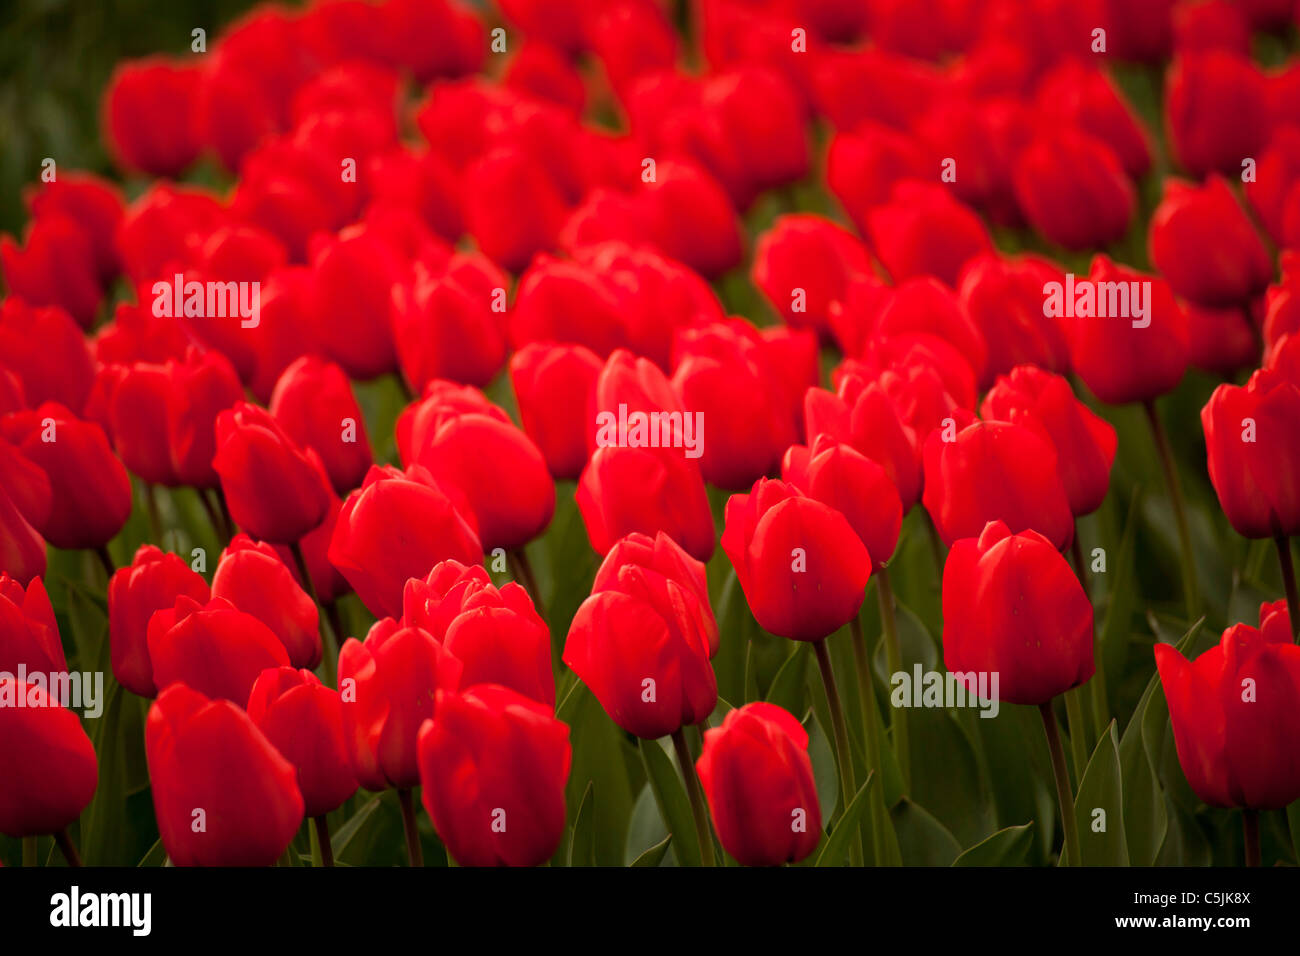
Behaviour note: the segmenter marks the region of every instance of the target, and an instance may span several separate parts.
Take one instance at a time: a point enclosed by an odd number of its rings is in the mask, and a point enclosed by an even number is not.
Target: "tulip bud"
[[[510,374],[524,430],[541,451],[554,479],[577,479],[587,461],[588,409],[591,395],[603,365],[598,357],[583,345],[532,343],[513,354],[510,360]]]
[[[290,437],[305,449],[310,448],[320,455],[335,492],[344,494],[360,485],[373,460],[364,418],[346,375],[340,367],[313,356],[304,356],[288,366],[280,376],[271,397],[268,410]]]
[[[212,582],[212,597],[226,599],[237,609],[258,619],[274,633],[288,652],[291,665],[313,669],[320,661],[322,650],[317,607],[274,548],[266,542],[255,542],[243,533],[236,535],[221,555]]]
[[[110,580],[107,593],[111,663],[115,679],[126,689],[142,697],[155,697],[157,693],[147,639],[149,625],[154,612],[171,610],[182,595],[202,605],[208,604],[210,594],[207,582],[176,554],[163,552],[153,545],[143,544],[137,551],[130,565],[118,569]]]
[[[820,808],[808,750],[809,734],[789,712],[770,703],[754,702],[728,712],[721,727],[705,730],[703,751],[696,765],[719,838],[727,852],[744,866],[773,866],[800,861],[814,852],[822,837]]]
[[[572,758],[568,726],[553,717],[549,709],[507,688],[494,684],[480,684],[459,693],[438,690],[435,717],[423,723],[417,743],[423,803],[450,855],[461,866],[535,866],[550,858],[558,846],[565,829],[564,795]]]
[[[0,673],[16,674],[22,665],[29,673],[54,674],[68,671],[56,619],[43,583],[40,578],[34,578],[25,587],[6,573],[0,572]]]
[[[964,675],[963,682],[973,692],[978,674],[996,675],[998,700],[1040,706],[1093,676],[1093,609],[1068,562],[1048,539],[1032,529],[1013,534],[1004,522],[995,520],[985,526],[978,538],[965,537],[953,544],[942,574],[944,664],[950,673]]]

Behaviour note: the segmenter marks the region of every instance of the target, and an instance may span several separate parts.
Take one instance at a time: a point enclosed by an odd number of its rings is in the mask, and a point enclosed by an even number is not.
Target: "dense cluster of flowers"
[[[1189,624],[1202,605],[1180,482],[1155,404],[1196,367],[1223,380],[1201,413],[1212,488],[1239,535],[1277,540],[1288,594],[1190,662],[1168,642],[1154,651],[1186,780],[1209,806],[1273,811],[1300,799],[1300,667],[1290,537],[1300,533],[1300,59],[1267,70],[1250,58],[1251,37],[1292,23],[1292,1],[699,0],[680,23],[660,0],[500,0],[490,14],[455,0],[341,0],[253,10],[199,52],[121,63],[102,98],[102,133],[134,196],[103,177],[59,168],[30,190],[27,231],[0,248],[0,834],[66,836],[95,794],[100,759],[79,719],[31,675],[67,674],[68,662],[47,587],[48,548],[96,552],[85,587],[104,593],[112,680],[150,703],[142,732],[158,833],[176,865],[274,864],[313,819],[328,858],[327,819],[358,791],[397,791],[412,861],[420,859],[416,791],[449,858],[466,865],[536,865],[572,845],[581,749],[556,702],[578,680],[641,749],[680,862],[725,854],[747,866],[802,861],[823,846],[855,861],[897,861],[889,810],[918,768],[905,708],[877,705],[861,610],[875,582],[887,683],[903,662],[890,570],[909,514],[940,560],[943,663],[951,674],[995,674],[998,700],[1040,709],[1055,770],[1066,862],[1084,862],[1054,702],[1066,695],[1075,782],[1109,719],[1080,523],[1106,501],[1119,441],[1100,405],[1145,407],[1176,519]],[[730,573],[757,625],[817,658],[827,717],[757,699],[722,701],[712,661],[736,636],[716,619],[706,567]],[[569,497],[601,562],[585,602],[563,620],[537,586],[587,572],[528,560]],[[192,492],[224,548],[212,568],[163,549],[157,489]],[[1115,80],[1116,62],[1163,78],[1164,134],[1144,123]],[[389,379],[407,396],[394,424],[364,411],[353,385]],[[840,797],[817,790],[808,728],[833,737]],[[655,740],[671,737],[693,817],[674,816]],[[777,322],[730,314],[719,289],[751,282]],[[156,535],[131,556],[123,528],[140,510]],[[826,639],[848,626],[858,669],[831,658]],[[343,600],[369,612],[361,637],[343,632]],[[184,181],[197,165],[231,178],[223,191]]]

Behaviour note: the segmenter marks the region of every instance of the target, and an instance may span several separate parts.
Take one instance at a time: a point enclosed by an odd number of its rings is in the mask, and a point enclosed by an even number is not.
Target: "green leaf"
[[[821,867],[845,865],[850,845],[860,826],[862,818],[869,802],[868,793],[874,779],[873,773],[868,778],[851,801],[825,843],[815,865]]]
[[[137,865],[137,867],[153,867],[162,866],[167,856],[160,837],[154,844]]]
[[[580,866],[592,867],[596,866],[594,823],[594,802],[593,784],[589,782],[580,805],[573,829],[568,856],[568,867]]]
[[[573,751],[573,766],[565,791],[570,823],[576,814],[588,783],[592,783],[600,798],[594,807],[597,864],[601,866],[622,866],[625,862],[625,848],[634,801],[644,782],[642,762],[624,731],[612,722],[590,690],[585,685],[579,684],[572,703],[571,740]]]
[[[701,866],[701,850],[688,797],[681,777],[664,748],[656,741],[641,740],[639,745],[646,772],[662,817],[671,835],[675,837],[674,850],[680,864],[684,866]]]
[[[379,807],[381,795],[376,794],[331,835],[331,848],[336,859],[346,850],[360,829]]]
[[[937,866],[950,866],[961,853],[961,846],[949,830],[925,809],[907,798],[903,798],[891,811],[890,815],[902,857],[910,865]]]
[[[1097,746],[1084,773],[1075,802],[1075,817],[1078,828],[1082,864],[1088,866],[1128,866],[1130,862],[1125,830],[1123,793],[1116,723],[1112,721]]]
[[[962,852],[952,864],[956,867],[991,866],[1023,866],[1029,862],[1028,858],[1034,842],[1033,822],[1017,826],[1007,827],[992,834],[986,839]]]
[[[801,641],[796,643],[793,651],[778,671],[768,692],[767,702],[783,708],[795,716],[797,720],[801,719],[806,711],[806,685],[807,665],[810,643]]]
[[[673,836],[670,834],[661,841],[648,849],[634,860],[629,866],[633,867],[656,867],[660,866],[669,848]]]

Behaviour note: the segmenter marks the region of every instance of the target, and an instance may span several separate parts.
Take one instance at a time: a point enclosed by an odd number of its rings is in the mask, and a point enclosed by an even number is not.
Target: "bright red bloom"
[[[553,717],[547,708],[499,684],[480,684],[459,693],[438,690],[434,719],[426,721],[419,732],[418,753],[423,802],[451,857],[462,866],[535,866],[545,861],[556,851],[565,829],[565,786],[573,759],[568,726]]]
[[[6,573],[0,571],[0,673],[16,674],[21,664],[31,673],[50,675],[67,671],[67,665],[55,616],[43,583],[40,578],[33,578],[25,587]]]
[[[1032,255],[1012,257],[991,254],[970,261],[963,271],[958,289],[959,298],[966,311],[984,337],[989,355],[980,384],[985,385],[1019,365],[1033,364],[1054,372],[1065,372],[1069,366],[1068,343],[1059,322],[1044,315],[1044,286],[1050,282],[1062,282],[1062,270],[1047,259]]]
[[[309,670],[280,667],[263,671],[253,686],[247,706],[248,717],[282,756],[294,765],[298,787],[303,799],[305,816],[321,816],[339,807],[357,791],[358,784],[347,755],[342,719],[342,706],[339,692],[326,686]]]
[[[1013,534],[1003,521],[990,521],[977,537],[967,537],[954,542],[943,571],[944,663],[949,673],[969,675],[962,681],[974,692],[976,674],[997,675],[996,699],[1012,703],[1038,705],[1087,681],[1093,674],[1093,609],[1073,571],[1053,543],[1032,529]]]
[[[587,461],[588,409],[596,381],[603,367],[601,360],[584,345],[533,343],[515,352],[510,359],[509,370],[523,428],[542,453],[554,479],[577,479]]]
[[[815,850],[821,838],[821,813],[808,750],[809,734],[789,712],[770,703],[754,702],[728,712],[721,727],[705,730],[703,750],[696,766],[723,848],[745,866],[775,866],[804,859]]]
[[[759,625],[771,633],[797,640],[819,641],[840,628],[858,613],[871,571],[871,557],[849,521],[839,512],[782,481],[759,479],[749,494],[735,494],[727,501],[722,545],[735,570],[749,605]]]
[[[0,365],[12,372],[20,381],[28,405],[34,406],[46,401],[56,401],[79,414],[84,408],[95,377],[94,360],[79,328],[66,312],[55,306],[33,308],[15,296],[9,296],[0,306]]]
[[[1115,152],[1103,141],[1073,127],[1059,127],[1044,131],[1020,154],[1015,163],[1013,180],[1016,198],[1026,218],[1034,229],[1051,241],[1069,249],[1086,249],[1117,240],[1124,235],[1134,214],[1136,202],[1135,190]]]
[[[811,328],[825,335],[830,331],[830,308],[832,303],[846,298],[850,284],[859,277],[875,275],[870,255],[860,240],[830,220],[811,214],[788,214],[777,218],[770,229],[758,238],[750,273],[752,280],[789,325],[799,328]]]
[[[103,125],[109,146],[121,164],[153,175],[174,177],[191,164],[199,154],[201,143],[196,121],[201,75],[197,67],[180,64],[161,57],[152,57],[119,64],[110,80],[103,102]]]
[[[177,866],[273,866],[288,847],[303,821],[304,803],[293,764],[286,760],[240,707],[226,700],[211,700],[182,683],[165,689],[151,706],[146,723],[145,746],[154,807],[163,846],[169,859]]]
[[[1180,764],[1194,792],[1210,806],[1278,810],[1300,798],[1300,766],[1295,757],[1300,741],[1300,649],[1293,643],[1289,617],[1284,602],[1261,605],[1259,630],[1242,623],[1229,627],[1218,644],[1189,662],[1170,644],[1157,643],[1154,654],[1169,709]]]
[[[222,552],[212,582],[212,598],[225,598],[237,609],[255,617],[275,633],[288,652],[291,664],[296,667],[313,668],[319,663],[322,651],[318,612],[315,602],[303,589],[293,573],[270,543],[252,541],[246,534],[238,534]]]
[[[348,378],[339,366],[314,356],[303,356],[282,372],[269,402],[269,412],[300,447],[313,449],[320,456],[335,491],[343,495],[360,484],[373,461],[364,419]]]
[[[103,296],[96,251],[90,235],[73,219],[58,213],[32,219],[21,246],[8,236],[0,237],[0,269],[9,292],[36,306],[56,306],[67,311],[85,329],[93,324]]]
[[[169,360],[165,366],[170,385],[165,397],[168,442],[173,473],[177,482],[199,488],[215,488],[220,481],[212,462],[217,449],[215,425],[218,414],[242,401],[243,388],[233,366],[219,351],[199,351],[191,346],[181,361]]]
[[[943,185],[909,180],[898,183],[892,190],[888,203],[877,207],[867,215],[867,224],[872,246],[887,271],[898,282],[916,276],[934,276],[955,288],[963,265],[974,257],[992,250],[992,242],[986,227],[975,212],[958,200]]]
[[[1212,171],[1239,176],[1243,157],[1258,157],[1267,142],[1270,127],[1267,91],[1263,74],[1250,59],[1219,50],[1200,53],[1180,53],[1170,65],[1165,84],[1165,116],[1172,151],[1182,166],[1194,176],[1201,177]]]

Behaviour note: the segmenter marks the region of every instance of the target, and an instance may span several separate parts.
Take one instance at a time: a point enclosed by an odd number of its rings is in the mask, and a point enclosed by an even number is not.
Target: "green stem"
[[[1071,749],[1073,754],[1076,784],[1081,781],[1088,759],[1086,722],[1083,715],[1082,696],[1085,692],[1084,687],[1077,687],[1065,693],[1065,697]]]
[[[312,845],[312,858],[314,867],[334,867],[334,861],[327,819],[325,815],[320,815],[312,818],[313,827],[311,831]]]
[[[1250,808],[1243,808],[1242,814],[1245,851],[1245,866],[1250,867],[1259,867],[1261,863],[1261,857],[1258,812]]]
[[[846,812],[856,791],[851,754],[842,703],[837,688],[825,639],[813,643],[822,678],[827,695],[836,749],[843,807]],[[860,831],[851,845],[850,853],[852,865],[861,866],[863,862],[863,850]]]
[[[1286,596],[1289,617],[1293,635],[1300,641],[1300,598],[1297,593],[1297,585],[1293,560],[1289,538],[1280,533],[1275,536],[1276,544]]]
[[[1200,617],[1200,598],[1197,582],[1191,538],[1183,493],[1166,432],[1162,424],[1153,400],[1148,400],[1144,405],[1170,496],[1171,505],[1174,511],[1182,558],[1181,566],[1186,605],[1190,622]]]
[[[702,865],[708,867],[715,866],[714,849],[707,811],[698,778],[684,734],[680,728],[673,732],[671,737],[684,780],[689,799],[701,853]]]
[[[106,544],[102,544],[95,548],[95,552],[106,574],[108,580],[111,581],[116,569],[113,560]]]
[[[83,865],[75,845],[65,829],[61,829],[54,834],[54,839],[69,866],[76,868]]]
[[[1093,627],[1093,649],[1095,672],[1090,684],[1090,692],[1092,696],[1092,711],[1094,739],[1099,739],[1109,723],[1109,705],[1106,684],[1103,651],[1096,623],[1096,615],[1092,595],[1090,578],[1080,539],[1077,521],[1072,542],[1072,553],[1081,585],[1090,605],[1094,608]]]
[[[884,634],[888,668],[891,676],[900,673],[903,667],[892,586],[887,570],[882,567],[877,574],[878,592],[883,635]],[[894,746],[906,790],[910,792],[911,779],[910,772],[910,741],[906,708],[892,708],[891,712]]]
[[[419,837],[411,788],[398,788],[397,795],[402,817],[408,853],[408,859],[410,867],[423,867],[422,849]]]
[[[26,868],[35,868],[38,864],[38,839],[35,835],[22,838],[22,865]]]
[[[518,576],[522,581],[526,590],[531,598],[539,616],[546,620],[545,610],[537,582],[524,548],[520,547],[512,551],[511,555],[518,568]]]
[[[1064,752],[1050,701],[1041,704],[1039,708],[1050,752],[1064,832],[1066,853],[1069,866],[1081,866],[1081,858],[1074,804]]]

